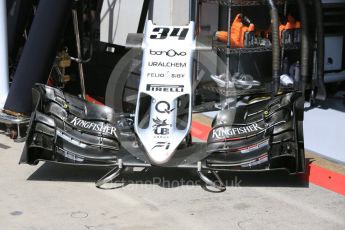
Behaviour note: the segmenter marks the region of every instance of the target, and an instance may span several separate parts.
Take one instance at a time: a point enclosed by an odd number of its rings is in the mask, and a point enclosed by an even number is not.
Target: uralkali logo
[[[260,127],[259,125],[255,123],[248,126],[239,127],[234,128],[230,127],[221,127],[213,130],[212,137],[213,138],[226,138],[243,135],[244,134],[248,134],[255,133],[255,132],[263,130],[265,128]]]
[[[102,132],[102,133],[112,135],[116,137],[116,128],[112,126],[108,125],[99,124],[83,120],[77,117],[74,117],[69,123],[76,127],[80,127],[84,129],[87,129],[91,131]]]

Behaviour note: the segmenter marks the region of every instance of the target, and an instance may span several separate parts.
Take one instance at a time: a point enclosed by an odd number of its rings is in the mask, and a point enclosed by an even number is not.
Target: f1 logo
[[[156,144],[152,149],[152,150],[156,148],[165,148],[165,150],[168,150],[170,146],[170,142],[157,142]]]

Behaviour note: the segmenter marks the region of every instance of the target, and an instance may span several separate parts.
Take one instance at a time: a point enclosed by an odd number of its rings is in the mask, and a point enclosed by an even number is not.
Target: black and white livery
[[[112,166],[115,168],[95,184],[99,187],[118,176],[125,167],[160,167],[187,168],[196,170],[203,181],[208,185],[224,190],[224,184],[216,172],[223,171],[246,170],[285,170],[292,174],[301,173],[305,170],[303,131],[303,119],[304,105],[308,84],[308,40],[302,40],[301,49],[297,50],[301,56],[301,78],[287,86],[280,83],[280,50],[278,33],[277,10],[273,1],[266,1],[267,5],[271,7],[272,37],[272,74],[268,82],[261,82],[254,76],[247,74],[230,74],[230,54],[237,51],[226,45],[227,73],[213,73],[207,76],[209,80],[198,93],[206,89],[217,93],[220,99],[211,106],[218,113],[213,120],[206,142],[193,142],[191,136],[193,113],[213,110],[204,104],[196,110],[196,96],[195,85],[199,51],[208,45],[198,44],[196,14],[191,13],[192,17],[188,25],[182,26],[155,25],[149,17],[143,35],[139,41],[140,45],[136,45],[142,52],[140,75],[138,80],[135,109],[130,113],[105,106],[96,105],[48,86],[39,85],[33,90],[36,109],[31,118],[26,144],[21,159],[21,163],[36,164],[40,161],[49,161],[82,165]],[[304,2],[299,0],[301,15],[306,15],[302,6]],[[216,181],[210,179],[204,172],[212,172]],[[302,27],[306,27],[306,17],[301,17]],[[307,35],[302,29],[302,36]],[[257,53],[258,49],[252,48]]]

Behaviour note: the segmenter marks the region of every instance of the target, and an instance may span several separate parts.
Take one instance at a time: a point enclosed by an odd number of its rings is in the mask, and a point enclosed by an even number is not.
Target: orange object
[[[294,18],[293,17],[289,15],[287,19],[287,21],[285,25],[284,24],[280,24],[279,27],[279,31],[281,31],[289,29],[294,29],[295,27],[295,23],[296,23]]]
[[[295,29],[301,29],[301,22],[300,21],[296,21],[295,25]]]
[[[301,28],[301,24],[300,22],[295,20],[290,14],[287,18],[287,21],[285,25],[284,24],[280,24],[279,27],[279,31],[280,33],[279,34],[281,39],[282,33],[283,31],[288,30],[299,29]]]
[[[284,24],[283,25],[280,21],[279,30],[279,39],[280,45],[282,42],[282,36],[283,38],[283,43],[286,44],[290,44],[292,43],[294,39],[293,37],[296,32],[294,32],[298,29],[301,29],[301,25],[300,21],[296,21],[291,15],[288,15],[287,20],[288,21]],[[270,39],[272,31],[272,26],[270,26],[264,33],[264,37]],[[285,36],[283,35],[284,33],[285,35]],[[290,39],[289,37],[290,34]]]
[[[216,37],[218,40],[219,41],[226,43],[227,43],[228,37],[228,32],[226,31],[217,31],[216,33]]]
[[[245,33],[250,32],[254,32],[255,27],[254,24],[250,23],[249,26],[244,25],[243,22],[243,18],[242,14],[237,14],[231,26],[231,47],[243,48],[244,46],[245,37]],[[218,40],[219,41],[227,43],[228,38],[228,34],[227,31],[219,31],[215,34]]]

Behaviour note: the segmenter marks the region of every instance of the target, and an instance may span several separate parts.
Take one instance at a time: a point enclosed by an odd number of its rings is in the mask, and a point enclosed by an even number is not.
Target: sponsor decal
[[[147,77],[158,78],[162,78],[166,76],[166,74],[162,73],[147,73]]]
[[[146,90],[148,91],[159,92],[176,92],[174,93],[180,92],[184,92],[184,86],[182,85],[171,85],[153,84],[149,84],[146,86]]]
[[[169,77],[174,78],[182,78],[186,75],[182,74],[171,74],[171,76]]]
[[[170,131],[169,127],[172,125],[167,123],[167,119],[162,120],[157,117],[152,119],[155,124],[152,127],[155,135],[168,135]]]
[[[243,147],[238,149],[232,150],[234,151],[238,151],[242,153],[243,154],[245,154],[256,150],[261,148],[266,147],[269,145],[269,140],[265,140],[265,141],[255,144],[248,146]]]
[[[262,130],[264,129],[257,124],[252,124],[252,125],[235,128],[229,127],[221,127],[213,130],[212,137],[213,138],[226,138],[238,135],[244,134],[248,134]]]
[[[169,78],[167,77],[174,78],[184,78],[185,74],[170,74],[170,72],[166,72],[165,74],[163,73],[147,73],[147,77],[158,78],[165,78],[163,77]]]
[[[265,154],[264,154],[258,158],[254,160],[241,165],[241,167],[250,167],[258,165],[264,163],[268,161],[268,156],[266,152]]]
[[[152,150],[156,148],[165,148],[163,149],[168,150],[170,146],[170,142],[157,142],[156,144],[152,149]]]
[[[170,114],[173,110],[174,112],[175,108],[171,109],[171,107],[169,103],[165,101],[161,101],[157,103],[155,107],[155,110],[159,113],[165,113]]]
[[[186,62],[165,62],[167,63],[163,62],[148,62],[148,66],[157,67],[168,67],[179,68],[183,68],[187,67],[187,66]]]
[[[171,49],[167,51],[154,51],[150,49],[150,55],[157,55],[159,56],[164,54],[165,55],[169,57],[181,56],[185,56],[188,54],[185,52],[178,52],[173,49]]]
[[[76,127],[80,127],[84,129],[88,129],[88,130],[100,132],[107,134],[112,135],[116,137],[116,129],[114,126],[99,124],[92,122],[83,120],[77,117],[74,117],[69,123],[74,126]]]

